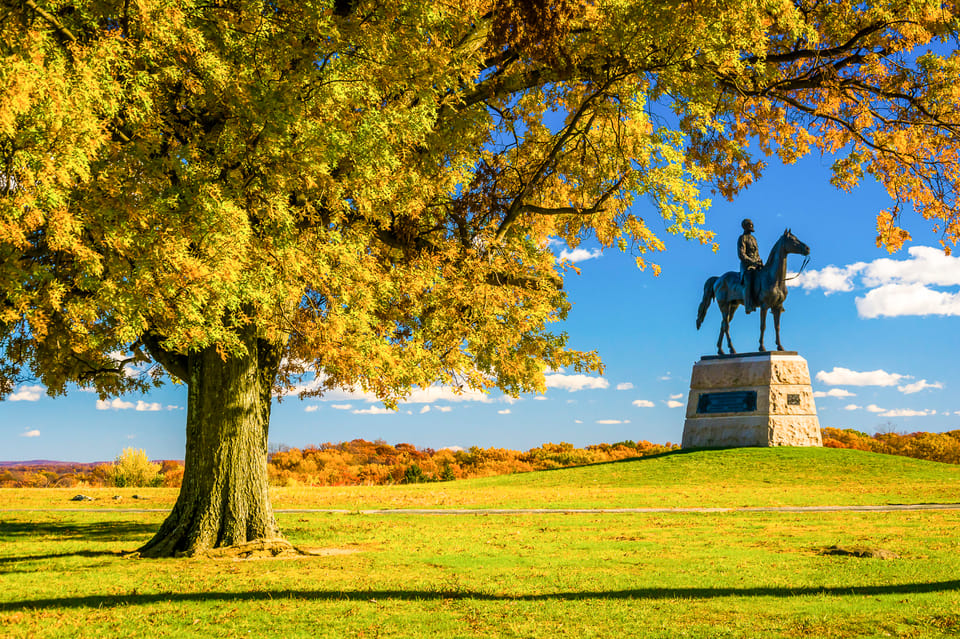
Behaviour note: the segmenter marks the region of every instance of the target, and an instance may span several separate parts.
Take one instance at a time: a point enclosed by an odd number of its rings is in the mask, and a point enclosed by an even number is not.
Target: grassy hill
[[[920,502],[960,502],[960,467],[952,465],[854,450],[819,448],[742,448],[670,453],[648,458],[545,472],[475,480],[475,487],[501,487],[504,491],[519,492],[530,490],[570,490],[569,496],[556,496],[557,502],[606,502],[611,499],[625,507],[670,507],[708,506],[725,507],[865,504]]]
[[[563,508],[736,507],[887,504],[896,503],[960,503],[960,466],[853,450],[820,448],[744,448],[736,449],[669,453],[651,457],[563,469],[430,484],[356,487],[287,487],[271,489],[275,508],[362,509],[395,508]],[[178,489],[71,489],[3,490],[0,496],[8,508],[39,507],[51,508],[77,506],[67,500],[79,492],[99,498],[97,502],[85,502],[88,507],[171,507]],[[132,495],[147,496],[148,500],[133,500]],[[125,499],[113,500],[113,495],[121,495]]]

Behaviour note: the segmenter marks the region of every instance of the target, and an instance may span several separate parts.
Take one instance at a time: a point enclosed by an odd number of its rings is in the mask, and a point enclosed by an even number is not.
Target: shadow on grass
[[[10,564],[22,562],[45,560],[72,557],[96,558],[101,557],[114,557],[119,558],[125,556],[129,551],[75,551],[77,552],[56,553],[29,555],[22,555],[6,557],[0,557],[0,573],[7,572],[2,569],[3,564]],[[33,573],[33,570],[28,571]]]
[[[125,556],[129,551],[76,551],[78,552],[57,553],[30,555],[24,555],[8,557],[0,557],[0,575],[6,575],[36,573],[39,569],[30,562],[33,562],[72,558],[100,558],[119,559]],[[107,562],[85,564],[82,569],[95,570],[100,567],[106,566]]]
[[[55,537],[58,541],[80,539],[87,541],[120,541],[155,533],[158,527],[156,523],[128,521],[100,521],[92,523],[13,521],[0,522],[0,541],[10,541],[15,538],[48,536]]]
[[[706,450],[722,450],[720,449],[682,449],[622,458],[608,461],[590,462],[554,468],[548,468],[521,472],[505,475],[497,475],[485,477],[477,477],[469,479],[490,479],[509,476],[518,476],[526,474],[542,473],[543,474],[560,473],[571,470],[580,468],[610,466],[629,464],[633,463],[667,458],[672,457],[680,457],[694,453],[700,453]]]
[[[0,612],[29,609],[97,608],[107,606],[148,605],[162,603],[180,604],[194,602],[239,602],[276,600],[381,602],[390,600],[401,601],[471,600],[482,601],[576,601],[599,600],[689,600],[727,598],[826,596],[849,597],[938,593],[960,591],[960,579],[940,582],[869,586],[774,588],[648,588],[594,592],[586,591],[548,593],[524,595],[502,595],[464,591],[396,590],[329,591],[319,590],[274,590],[239,592],[212,592],[170,593],[87,596],[39,599],[0,603]]]

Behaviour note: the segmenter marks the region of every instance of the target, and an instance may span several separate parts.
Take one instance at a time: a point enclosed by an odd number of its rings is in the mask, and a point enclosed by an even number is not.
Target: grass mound
[[[808,448],[744,448],[720,450],[682,451],[637,459],[569,468],[442,483],[392,487],[276,488],[276,508],[312,507],[317,508],[656,508],[880,505],[907,503],[960,503],[960,466],[846,449]]]

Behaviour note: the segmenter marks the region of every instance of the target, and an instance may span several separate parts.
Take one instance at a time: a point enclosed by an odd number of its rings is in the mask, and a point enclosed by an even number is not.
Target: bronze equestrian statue
[[[783,311],[783,303],[787,295],[786,276],[788,254],[800,254],[808,258],[810,249],[787,229],[773,247],[765,264],[760,261],[755,239],[751,234],[754,226],[750,220],[743,220],[744,233],[737,242],[741,260],[741,273],[731,271],[719,276],[710,277],[705,283],[703,297],[698,310],[697,328],[700,328],[711,303],[715,298],[723,316],[717,346],[719,355],[723,355],[722,342],[725,334],[730,353],[735,354],[729,332],[730,322],[737,308],[747,299],[761,310],[759,351],[766,351],[763,341],[767,309],[773,312],[777,349],[784,350],[780,338],[780,316]],[[745,288],[755,294],[746,299]],[[749,272],[758,264],[763,265],[757,267],[753,273]],[[747,306],[748,313],[753,309]]]

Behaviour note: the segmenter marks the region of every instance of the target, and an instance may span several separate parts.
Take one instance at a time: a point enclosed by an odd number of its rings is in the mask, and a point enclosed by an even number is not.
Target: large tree
[[[271,398],[312,371],[312,394],[337,386],[359,387],[393,403],[414,387],[439,383],[514,393],[541,388],[546,367],[599,368],[596,354],[569,350],[564,336],[546,330],[569,309],[562,288],[563,269],[547,246],[553,237],[575,246],[585,236],[635,253],[639,267],[662,244],[636,210],[664,217],[668,231],[707,243],[705,185],[730,198],[761,175],[765,154],[790,162],[816,148],[836,155],[835,183],[849,189],[868,173],[886,186],[894,203],[878,215],[878,241],[895,250],[906,238],[899,215],[914,211],[931,220],[947,248],[960,234],[957,204],[960,60],[951,47],[956,19],[953,3],[916,0],[819,1],[521,0],[370,1],[366,0],[0,0],[0,394],[25,377],[39,378],[54,395],[77,383],[107,395],[148,388],[169,378],[188,385],[186,469],[178,504],[142,554],[163,556],[280,537],[267,495],[266,454]]]

